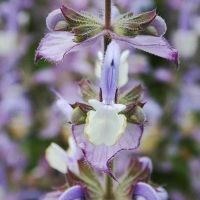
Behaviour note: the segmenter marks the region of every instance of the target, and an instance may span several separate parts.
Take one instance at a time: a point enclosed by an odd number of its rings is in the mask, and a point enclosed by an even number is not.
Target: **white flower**
[[[96,110],[88,112],[86,122],[85,128],[84,132],[86,136],[91,143],[96,145],[100,145],[105,144],[103,145],[111,146],[117,143],[122,134],[124,133],[127,125],[126,118],[123,114],[117,114],[126,108],[126,106],[121,104],[106,105],[103,103],[93,99],[94,100],[89,100],[89,104]]]
[[[82,156],[80,149],[77,147],[72,137],[70,137],[69,140],[69,147],[67,151],[63,150],[60,146],[54,143],[50,143],[52,144],[46,149],[46,159],[51,167],[64,174],[68,173],[68,169],[76,174],[80,173],[79,172],[78,162],[77,162]]]

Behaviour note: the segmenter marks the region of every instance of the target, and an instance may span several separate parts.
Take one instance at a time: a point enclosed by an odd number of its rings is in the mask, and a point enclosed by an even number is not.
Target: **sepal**
[[[136,16],[132,13],[126,13],[122,15],[115,21],[114,26],[114,32],[118,34],[119,35],[133,37],[140,34],[145,31],[145,28],[155,19],[156,15],[157,17],[156,10],[151,10],[153,11],[146,12]]]
[[[73,124],[77,125],[84,124],[85,124],[86,119],[87,115],[87,111],[88,113],[91,109],[92,111],[92,107],[85,104],[77,103],[71,106],[74,108],[74,109],[72,113],[72,119],[71,117],[72,123]]]
[[[103,30],[103,26],[101,22],[97,17],[87,13],[83,12],[78,12],[68,7],[63,5],[61,8],[61,10],[68,24],[68,31],[72,32],[75,36],[74,41],[75,42],[79,43],[98,34],[99,33]]]
[[[137,159],[133,160],[133,161],[131,166],[127,172],[122,178],[120,181],[120,184],[116,187],[115,192],[117,198],[115,199],[119,200],[123,199],[127,199],[128,195],[130,198],[128,199],[133,199],[131,198],[133,191],[133,190],[132,186],[136,184],[139,181],[148,182],[150,179],[150,170],[149,172],[148,168],[144,168],[142,162],[141,162]]]
[[[140,103],[135,104],[133,103],[126,106],[126,109],[119,114],[121,114],[125,115],[126,119],[127,117],[127,122],[140,125],[144,125],[144,124],[146,121],[146,116],[142,108],[143,108],[144,104]]]
[[[86,195],[87,199],[100,199],[103,193],[103,189],[99,179],[98,178],[98,174],[95,173],[93,169],[82,160],[80,162],[79,160],[79,165],[80,171],[79,175],[76,175],[71,172],[70,170],[68,174],[67,173],[67,178],[71,187],[72,185],[81,184],[85,189],[86,187]]]
[[[98,99],[98,97],[97,93],[93,87],[92,86],[90,82],[91,81],[85,80],[83,80],[79,82],[79,86],[81,91],[81,93],[83,100],[87,102],[91,99]]]
[[[143,89],[141,85],[139,85],[135,87],[131,90],[124,94],[123,93],[119,99],[119,103],[122,104],[126,105],[134,103],[139,101],[141,98],[143,91]]]
[[[132,116],[131,114],[130,119],[128,119],[130,123],[140,124],[144,124],[146,121],[146,116],[143,110],[140,106],[136,106],[132,113]]]

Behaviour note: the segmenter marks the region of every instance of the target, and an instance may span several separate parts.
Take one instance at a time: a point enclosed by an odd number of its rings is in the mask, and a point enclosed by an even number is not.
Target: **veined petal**
[[[71,120],[73,109],[66,100],[61,97],[62,98],[59,98],[56,102],[56,104],[64,115],[65,115],[67,121],[71,121]]]
[[[79,168],[78,163],[77,161],[82,158],[82,153],[79,148],[74,141],[72,137],[70,137],[69,140],[69,147],[67,151],[63,150],[60,146],[54,143],[53,143],[47,148],[46,153],[46,159],[51,167],[62,173],[66,174],[69,168],[73,173],[78,174],[79,172]]]
[[[64,174],[68,173],[67,172],[67,160],[68,162],[66,151],[64,151],[61,147],[54,143],[52,143],[46,150],[46,159],[51,167]]]
[[[46,34],[46,35],[42,40],[37,50],[36,55],[36,60],[43,58],[53,62],[59,62],[63,60],[64,56],[67,52],[72,51],[73,49],[77,44],[74,42],[73,41],[74,36],[70,33],[66,32],[54,32]]]
[[[141,157],[139,160],[142,164],[143,169],[148,169],[150,172],[151,174],[153,170],[153,165],[151,159],[147,157]]]
[[[56,105],[63,114],[65,117],[67,122],[71,122],[72,118],[73,109],[69,103],[56,91],[53,89],[50,90],[58,97],[56,98],[58,98],[55,103]]]
[[[101,84],[102,94],[103,100],[105,104],[110,104],[114,102],[116,92],[118,83],[119,72],[120,56],[120,49],[117,43],[115,42],[111,42],[108,47],[106,52],[103,64],[103,68],[101,78]]]
[[[129,124],[128,122],[125,132],[117,143],[111,147],[109,146],[103,145],[99,145],[97,146],[88,141],[84,134],[84,125],[74,125],[72,128],[73,134],[78,145],[82,150],[85,155],[87,161],[95,168],[102,171],[109,172],[110,172],[109,168],[109,164],[110,162],[117,153],[123,150],[133,150],[137,148],[138,148],[142,134],[143,130],[143,127],[133,124]]]
[[[69,170],[75,174],[79,174],[79,169],[78,160],[80,160],[83,156],[83,155],[80,148],[79,148],[75,142],[73,137],[71,135],[68,139],[68,144],[69,146],[66,153],[67,153],[68,162],[67,160],[67,162]]]
[[[49,14],[46,19],[46,23],[47,27],[50,31],[54,31],[57,30],[58,26],[58,25],[62,23],[63,25],[67,26],[67,22],[66,24],[65,19],[60,9],[55,9],[57,10],[54,10],[50,13]]]
[[[54,32],[46,34],[46,35],[42,40],[36,52],[36,61],[43,58],[56,63],[60,62],[63,60],[64,56],[74,51],[78,51],[81,50],[82,47],[87,46],[94,43],[98,38],[104,34],[104,32],[101,33],[95,36],[80,43],[76,43],[72,40],[74,40],[74,35],[68,32],[60,31],[58,32]]]
[[[128,59],[130,52],[127,50],[126,50],[122,52],[120,59],[119,73],[118,86],[119,88],[125,85],[126,85],[126,84],[128,81]]]
[[[158,187],[157,189],[156,187],[156,191],[160,199],[161,200],[168,200],[168,194],[166,190],[162,187]]]
[[[75,160],[80,160],[82,157],[83,156],[81,151],[75,142],[73,137],[71,135],[68,139],[69,149],[68,147],[67,153],[69,157]]]
[[[42,200],[57,200],[62,193],[61,191],[53,191],[55,192],[50,192],[44,195],[41,199]]]
[[[162,17],[158,16],[156,16],[156,17],[151,23],[148,28],[146,29],[151,28],[154,33],[154,35],[158,36],[162,36],[166,33],[167,29],[167,26],[164,19]]]
[[[93,100],[92,105],[97,104],[93,107],[95,107],[96,111],[92,111],[88,112],[86,120],[86,124],[85,126],[84,133],[85,135],[92,144],[97,145],[101,145],[112,146],[117,143],[120,138],[125,131],[127,123],[126,122],[126,117],[121,114],[117,114],[121,111],[127,107],[123,105],[113,104],[115,105],[104,105],[103,103],[96,101],[98,100]]]
[[[74,186],[66,190],[58,199],[59,200],[70,200],[81,199],[85,197],[85,193],[84,188],[78,185],[77,185],[75,186]]]
[[[134,186],[133,197],[142,197],[146,200],[160,200],[160,199],[155,189],[148,184],[143,182],[140,182],[138,183]]]
[[[174,62],[177,65],[179,65],[179,58],[177,50],[170,46],[168,42],[162,37],[149,36],[141,35],[134,37],[135,38],[117,36],[116,34],[112,34],[112,38],[117,41],[120,41],[128,43],[131,46],[135,48],[152,54],[169,60]]]
[[[119,69],[118,86],[119,88],[124,86],[128,81],[128,59],[130,52],[129,50],[126,50],[121,53]],[[99,51],[98,53],[98,57],[96,63],[95,73],[98,78],[101,78],[101,70],[103,59],[103,53]]]

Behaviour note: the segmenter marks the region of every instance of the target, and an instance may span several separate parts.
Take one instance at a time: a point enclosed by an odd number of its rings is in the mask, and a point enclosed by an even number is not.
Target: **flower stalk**
[[[105,0],[105,29],[110,29],[111,25],[111,0]],[[111,38],[110,40],[109,35],[105,35],[104,38],[104,55],[107,49],[107,47],[111,41]]]
[[[113,200],[114,199],[113,192],[113,179],[110,175],[106,174],[105,175],[105,192],[104,199],[107,200]]]
[[[105,0],[105,27],[106,29],[110,29],[111,23],[111,0]]]
[[[105,199],[109,200],[113,199],[113,189],[112,191],[113,185],[113,181],[112,177],[107,174],[105,174],[105,192],[104,199],[107,200]],[[111,0],[105,0],[105,27],[106,29],[110,29],[111,23]],[[105,35],[104,38],[104,56],[106,52],[108,46],[111,41],[111,38],[110,40],[109,35]]]

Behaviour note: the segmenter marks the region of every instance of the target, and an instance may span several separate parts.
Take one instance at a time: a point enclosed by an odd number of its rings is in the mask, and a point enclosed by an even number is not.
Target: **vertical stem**
[[[105,29],[110,29],[111,23],[111,0],[105,0]],[[109,37],[110,36],[105,35],[104,38],[104,55],[107,49],[107,47],[111,41]]]
[[[111,0],[105,0],[105,28],[108,29],[110,28],[111,22]]]
[[[105,192],[104,199],[107,200],[112,200],[113,198],[113,182],[112,177],[111,177],[107,174],[105,174]],[[110,29],[111,25],[111,0],[105,0],[105,29]],[[104,38],[104,56],[106,52],[108,46],[111,41],[110,37],[108,36],[110,35],[105,35]]]
[[[104,198],[106,200],[113,200],[114,196],[113,198],[113,180],[111,176],[107,174],[105,176],[105,186],[106,188]]]

